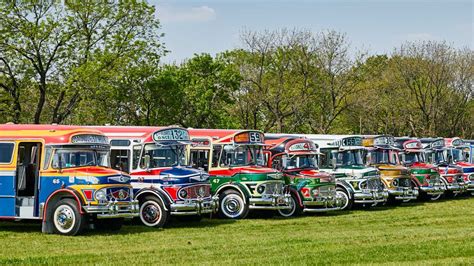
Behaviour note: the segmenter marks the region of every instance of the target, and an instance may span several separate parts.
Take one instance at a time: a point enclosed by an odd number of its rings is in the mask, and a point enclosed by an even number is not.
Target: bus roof
[[[103,134],[98,130],[86,128],[78,126],[60,125],[54,125],[22,124],[4,124],[0,126],[0,140],[30,140],[41,139],[47,144],[67,144],[71,143],[72,137],[78,135],[98,135],[103,136]]]

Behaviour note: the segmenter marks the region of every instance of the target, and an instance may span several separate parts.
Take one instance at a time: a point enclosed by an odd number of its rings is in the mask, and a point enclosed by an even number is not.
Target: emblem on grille
[[[128,198],[129,194],[126,190],[122,189],[115,191],[112,193],[113,198],[120,200],[123,200]]]

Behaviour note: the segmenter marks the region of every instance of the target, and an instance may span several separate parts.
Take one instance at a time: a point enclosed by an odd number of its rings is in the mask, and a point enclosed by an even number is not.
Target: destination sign
[[[404,148],[407,149],[421,149],[422,147],[422,145],[420,141],[409,141],[411,142],[404,143]]]
[[[82,135],[78,135],[72,136],[71,141],[71,143],[80,144],[86,144],[84,143],[91,144],[109,144],[108,138],[105,136],[101,135],[85,134],[80,134]]]
[[[170,129],[165,129],[154,132],[152,137],[155,142],[170,141],[188,141],[190,140],[188,131],[186,129],[178,128],[168,128]]]
[[[263,144],[264,140],[264,136],[263,133],[256,131],[253,131],[249,132],[243,132],[235,135],[234,138],[234,142],[237,143],[248,143]]]
[[[452,146],[464,146],[464,141],[461,139],[454,139],[452,142]]]
[[[290,146],[288,150],[291,152],[302,151],[317,151],[317,148],[315,144],[311,142],[303,142],[299,143],[296,143]]]
[[[445,144],[443,139],[438,139],[440,140],[437,140],[431,143],[431,147],[444,147]]]
[[[382,137],[378,137],[374,138],[374,144],[375,146],[380,145],[394,145],[394,138],[390,136],[380,136]]]

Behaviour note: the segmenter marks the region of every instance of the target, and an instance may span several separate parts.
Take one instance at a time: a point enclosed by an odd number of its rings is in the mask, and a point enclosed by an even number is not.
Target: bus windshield
[[[444,154],[442,150],[437,150],[433,151],[430,151],[426,152],[426,160],[433,164],[442,164],[446,163],[446,160]]]
[[[251,165],[258,166],[264,166],[266,165],[262,147],[255,145],[240,145],[242,146],[225,145],[220,158],[220,165],[223,166],[253,166]]]
[[[409,164],[419,163],[424,163],[425,161],[424,154],[421,152],[407,152],[409,153],[405,153],[402,155],[403,161],[404,163]]]
[[[184,150],[184,145],[172,145],[162,146],[154,144],[146,144],[144,147],[144,151],[141,156],[140,161],[140,167],[143,169],[157,168],[164,167],[171,167],[175,166],[186,165],[186,158]],[[149,162],[147,166],[144,158],[149,155]]]
[[[57,149],[53,157],[52,166],[54,169],[65,168],[82,167],[89,166],[95,166],[110,167],[109,154],[108,150],[77,149]]]
[[[336,159],[336,163],[338,167],[351,166],[358,165],[362,165],[364,164],[360,150],[347,150],[345,151],[340,151],[336,153],[333,153],[333,155]]]
[[[467,158],[465,156],[465,152],[464,154],[463,150],[452,148],[454,149],[448,149],[447,152],[448,158],[452,158],[453,162],[467,162]]]
[[[371,163],[376,164],[391,164],[395,165],[399,164],[398,154],[394,151],[385,149],[376,149],[378,150],[374,150],[370,151],[371,159]]]
[[[317,169],[318,164],[316,155],[295,155],[293,156],[285,156],[284,159],[283,167],[288,170],[291,169],[308,169],[306,168]]]

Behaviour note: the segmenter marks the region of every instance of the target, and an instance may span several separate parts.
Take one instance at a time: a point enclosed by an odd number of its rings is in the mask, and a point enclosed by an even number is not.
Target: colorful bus
[[[447,158],[448,162],[453,163],[463,169],[463,176],[464,182],[467,186],[467,191],[474,194],[474,164],[469,161],[469,156],[471,152],[471,145],[463,140],[457,137],[453,138],[445,138],[445,155]]]
[[[399,149],[394,146],[394,140],[393,136],[381,135],[379,136],[365,136],[363,139],[363,144],[367,149],[366,155],[365,157],[366,163],[375,167],[380,171],[382,180],[385,186],[388,190],[389,195],[388,202],[393,203],[406,202],[412,200],[417,199],[419,192],[417,187],[415,187],[411,180],[411,176],[409,170],[400,163],[399,156]]]
[[[213,213],[217,208],[217,199],[211,196],[209,176],[206,172],[195,169],[189,166],[186,155],[187,146],[191,144],[188,130],[177,126],[163,127],[134,127],[106,126],[104,127],[95,127],[108,136],[112,148],[111,157],[114,167],[129,172],[131,176],[135,199],[139,201],[140,207],[139,212],[142,223],[147,226],[154,227],[162,227],[167,224],[171,216],[185,216],[191,220],[200,220],[203,214]]]
[[[381,179],[380,172],[376,167],[369,166],[364,163],[363,157],[367,149],[362,146],[362,137],[349,135],[309,135],[312,140],[318,145],[322,154],[320,162],[320,168],[336,176],[338,191],[344,194],[349,200],[343,209],[350,209],[354,204],[366,206],[374,206],[385,203],[388,197],[388,192]]]
[[[445,142],[443,138],[422,138],[420,140],[425,150],[425,155],[427,162],[431,163],[438,167],[438,171],[441,176],[441,180],[444,184],[446,189],[445,194],[449,196],[453,195],[455,196],[462,193],[466,191],[467,185],[464,181],[463,174],[463,169],[449,161],[446,157],[446,149]]]
[[[435,166],[426,162],[424,151],[421,141],[417,139],[405,137],[395,139],[395,145],[400,151],[399,156],[403,165],[409,168],[412,176],[412,181],[420,193],[420,196],[425,199],[436,200],[440,198],[444,193],[446,189],[440,178],[438,171],[438,167]]]
[[[267,166],[264,154],[264,135],[261,131],[249,130],[224,130],[202,129],[189,129],[193,144],[190,148],[190,162],[195,167],[207,171],[210,175],[212,193],[219,197],[219,216],[223,218],[236,219],[242,219],[246,217],[250,210],[261,210],[270,211],[286,209],[290,209],[289,202],[291,197],[289,193],[285,193],[285,180],[280,172]]]
[[[296,137],[274,136],[271,137],[266,135],[265,143],[268,145],[265,150],[268,156],[267,165],[282,172],[286,183],[289,187],[291,196],[290,203],[291,210],[279,210],[281,215],[287,217],[300,214],[304,212],[324,212],[338,210],[343,206],[347,205],[348,198],[339,191],[336,190],[336,181],[333,175],[319,170],[318,167],[318,146],[308,139]]]
[[[75,235],[89,227],[99,227],[117,230],[121,228],[124,218],[132,218],[138,216],[138,204],[133,199],[133,191],[130,185],[130,176],[120,171],[110,168],[109,159],[110,148],[107,137],[96,130],[67,126],[45,125],[0,125],[0,219],[19,220],[41,220],[43,233],[53,233],[65,235]]]

